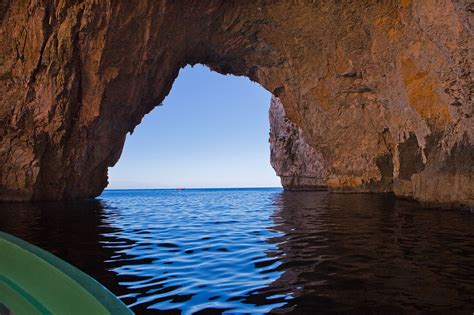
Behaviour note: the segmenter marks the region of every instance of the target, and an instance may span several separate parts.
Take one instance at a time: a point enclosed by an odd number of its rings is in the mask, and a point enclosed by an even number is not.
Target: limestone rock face
[[[397,195],[435,204],[474,206],[474,177],[473,58],[474,8],[470,0],[330,1],[229,1],[217,0],[137,1],[0,1],[0,200],[64,199],[83,198],[97,196],[107,184],[107,168],[114,165],[120,156],[126,134],[132,131],[145,115],[164,99],[180,69],[188,64],[202,63],[223,74],[244,75],[259,83],[280,99],[293,132],[280,142],[277,138],[272,139],[273,162],[286,187],[319,187],[322,180],[329,189],[352,191],[394,191]]]
[[[328,173],[325,164],[324,158],[310,145],[306,141],[303,131],[286,117],[285,111],[282,103],[277,97],[273,96],[271,101],[269,117],[270,119],[270,135],[271,163],[277,174],[281,179],[282,186],[287,190],[317,190],[326,189],[326,184]]]

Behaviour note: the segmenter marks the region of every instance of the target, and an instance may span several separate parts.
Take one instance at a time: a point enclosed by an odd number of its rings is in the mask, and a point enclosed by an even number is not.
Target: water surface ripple
[[[54,253],[96,278],[116,294],[138,314],[171,313],[182,314],[245,313],[399,313],[403,312],[472,313],[474,308],[474,215],[468,212],[424,209],[416,203],[396,200],[392,196],[361,194],[330,194],[323,192],[283,192],[279,189],[202,189],[198,190],[125,190],[107,191],[97,200],[64,203],[0,204],[0,230],[11,233]]]

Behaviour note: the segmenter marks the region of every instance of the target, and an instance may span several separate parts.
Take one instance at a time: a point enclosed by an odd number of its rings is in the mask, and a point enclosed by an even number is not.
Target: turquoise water
[[[62,203],[0,204],[0,230],[13,234],[54,253],[98,279],[137,313],[258,313],[376,313],[431,312],[470,313],[474,308],[474,216],[469,212],[422,209],[417,203],[397,200],[387,195],[347,194],[329,194],[325,192],[284,192],[280,189],[198,189],[192,190],[108,190],[96,200]]]

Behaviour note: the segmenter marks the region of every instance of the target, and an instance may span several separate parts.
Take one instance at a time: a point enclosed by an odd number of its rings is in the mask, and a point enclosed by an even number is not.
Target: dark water
[[[165,312],[174,313],[294,313],[298,314],[341,313],[385,314],[390,313],[453,313],[472,314],[474,310],[474,213],[424,209],[415,203],[397,200],[389,196],[357,194],[350,195],[319,192],[283,192],[278,189],[230,189],[226,190],[171,190],[107,191],[98,200],[72,203],[0,204],[0,230],[11,233],[54,253],[96,278],[117,295],[138,314]]]

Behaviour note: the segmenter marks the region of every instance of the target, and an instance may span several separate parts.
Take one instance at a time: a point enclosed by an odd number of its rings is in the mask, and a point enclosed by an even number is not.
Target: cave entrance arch
[[[268,114],[270,104],[271,94],[256,83],[251,82],[248,78],[219,74],[202,65],[183,67],[174,83],[171,91],[161,104],[144,117],[132,134],[128,134],[121,157],[114,167],[109,168],[109,184],[107,189],[139,189],[184,187],[189,188],[204,188],[273,187],[280,186],[280,181],[270,164],[270,152],[268,138],[270,128]]]
[[[163,101],[180,69],[188,64],[203,64],[220,73],[249,77],[279,98],[284,105],[287,117],[303,130],[306,141],[315,148],[328,175],[325,183],[331,190],[387,192],[433,204],[473,205],[472,146],[473,133],[471,60],[472,30],[469,20],[470,10],[460,1],[442,0],[435,5],[429,1],[369,1],[363,5],[329,1],[142,1],[139,5],[125,1],[84,1],[55,4],[31,1],[5,1],[0,14],[0,95],[0,200],[53,200],[91,198],[100,194],[107,184],[107,170],[119,159],[126,136],[155,105]],[[294,179],[306,178],[306,173],[294,173]],[[282,165],[292,165],[292,157],[283,160]],[[409,139],[409,149],[404,151],[403,145]],[[415,168],[408,166],[417,160]]]

